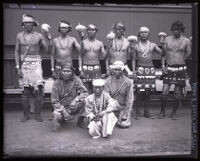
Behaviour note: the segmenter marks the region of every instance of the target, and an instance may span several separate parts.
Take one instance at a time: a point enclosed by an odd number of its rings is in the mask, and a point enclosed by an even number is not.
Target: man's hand
[[[103,117],[106,113],[105,109],[104,111],[101,111],[98,115],[99,117]]]
[[[47,24],[42,24],[41,26],[41,30],[47,38],[49,40],[51,40],[52,37],[50,32],[51,26]],[[51,42],[50,41],[50,43],[51,43]]]
[[[17,70],[17,74],[19,77],[20,78],[24,77],[23,76],[23,75],[20,69],[19,68],[15,69]]]
[[[163,75],[167,74],[168,72],[166,67],[162,67],[162,71]]]
[[[55,71],[52,71],[52,77],[53,79],[57,79],[57,75]]]
[[[133,79],[136,80],[137,78],[137,76],[135,72],[133,72]]]

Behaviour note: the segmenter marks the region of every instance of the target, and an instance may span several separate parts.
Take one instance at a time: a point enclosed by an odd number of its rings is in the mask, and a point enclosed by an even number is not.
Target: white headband
[[[70,27],[68,24],[61,22],[60,23],[60,27],[66,28]]]
[[[105,81],[101,79],[93,79],[92,84],[94,86],[104,86],[105,85]]]
[[[93,29],[97,30],[97,27],[95,25],[91,24],[89,25],[88,25],[87,29]]]
[[[110,64],[110,68],[113,69],[119,69],[124,70],[125,67],[123,62],[121,61],[115,61],[111,66]]]
[[[145,31],[149,33],[150,32],[149,28],[148,28],[144,26],[142,27],[140,27],[139,32],[145,32]]]
[[[166,36],[167,34],[163,32],[159,32],[158,35],[159,36]]]

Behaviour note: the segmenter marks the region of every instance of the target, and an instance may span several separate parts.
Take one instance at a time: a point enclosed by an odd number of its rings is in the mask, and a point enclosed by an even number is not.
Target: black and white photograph
[[[84,3],[58,3],[53,4],[43,3],[3,3],[3,128],[3,158],[17,158],[85,157],[126,157],[197,158],[198,145],[198,98],[197,94],[198,88],[197,80],[198,64],[198,3],[188,3],[172,4],[168,3],[152,4]]]

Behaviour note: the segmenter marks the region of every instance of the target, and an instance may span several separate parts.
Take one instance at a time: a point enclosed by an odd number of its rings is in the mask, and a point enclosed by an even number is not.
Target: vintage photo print
[[[197,81],[198,63],[198,3],[190,3],[170,4],[166,3],[156,4],[139,4],[95,3],[91,4],[81,3],[64,4],[58,3],[53,4],[15,3],[3,3],[3,10],[3,97],[3,158],[28,157],[131,157],[157,157],[166,158],[170,157],[197,158],[198,144],[198,85]]]

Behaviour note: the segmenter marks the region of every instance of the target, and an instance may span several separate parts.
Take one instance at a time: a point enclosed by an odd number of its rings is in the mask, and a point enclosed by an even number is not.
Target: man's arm
[[[19,67],[19,63],[20,57],[19,59],[20,53],[20,47],[19,38],[19,34],[17,34],[16,38],[15,51],[15,60],[16,68],[21,68]]]
[[[136,76],[136,69],[135,71],[136,65],[136,52],[137,52],[135,48],[132,49],[131,57],[131,61],[133,74],[134,79]]]
[[[162,55],[162,50],[157,46],[159,45],[154,44],[154,52],[155,50],[158,54]]]
[[[80,46],[81,48],[79,52],[78,59],[79,68],[79,72],[82,72],[82,68],[83,60],[82,58],[84,53],[84,46],[83,41],[82,39],[80,43],[81,45]]]
[[[81,52],[81,47],[77,40],[75,39],[77,38],[73,38],[73,42],[75,49],[79,52]]]
[[[47,37],[46,39],[42,34],[40,34],[40,38],[41,46],[44,48],[45,52],[49,52],[50,51],[50,47],[52,44],[51,39],[50,41]]]
[[[133,83],[131,82],[127,89],[126,103],[126,108],[127,110],[132,108],[134,98],[133,87]]]
[[[105,56],[106,58],[106,53],[103,42],[101,42],[100,47],[100,51],[104,60]]]
[[[187,39],[186,44],[186,48],[185,52],[186,58],[189,58],[191,54],[191,41],[190,43],[189,39]]]
[[[54,82],[52,87],[51,98],[51,103],[53,106],[54,109],[55,107],[58,108],[61,106],[59,98],[59,91],[57,82]]]
[[[21,77],[22,77],[22,75],[19,64],[20,58],[20,45],[19,38],[19,34],[17,34],[16,38],[15,53],[15,63],[17,71],[18,76]]]
[[[81,80],[81,79],[78,78],[77,83],[77,92],[78,92],[81,94],[75,98],[79,99],[77,100],[83,101],[85,101],[83,100],[87,97],[89,93],[87,89],[83,84]]]
[[[52,48],[50,53],[51,63],[51,71],[54,72],[55,56],[55,38],[53,41]]]
[[[166,49],[166,45],[162,45],[162,49],[160,50],[162,50],[161,59],[161,67],[164,68],[165,66],[165,61]]]

